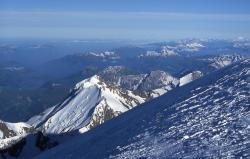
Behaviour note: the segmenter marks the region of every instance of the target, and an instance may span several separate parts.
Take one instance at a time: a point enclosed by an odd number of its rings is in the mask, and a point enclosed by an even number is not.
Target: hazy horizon
[[[133,0],[121,1],[109,0],[102,2],[95,0],[91,0],[82,1],[78,0],[68,1],[62,0],[48,1],[50,0],[38,1],[24,0],[21,2],[17,0],[8,1],[6,0],[0,0],[1,4],[0,9],[0,38],[15,38],[68,39],[114,39],[147,40],[166,40],[192,38],[206,38],[229,39],[240,37],[250,38],[250,9],[249,11],[250,2],[246,0],[223,0],[219,1],[213,0],[200,1],[196,0],[183,1],[163,0],[156,1],[144,0],[131,1]]]

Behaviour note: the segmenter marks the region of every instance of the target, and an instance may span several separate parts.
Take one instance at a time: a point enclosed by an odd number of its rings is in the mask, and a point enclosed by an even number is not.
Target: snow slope
[[[187,84],[203,76],[203,73],[200,71],[194,71],[180,78],[180,82],[179,86],[182,86]]]
[[[144,101],[144,99],[138,96],[131,94],[131,92],[124,92],[116,87],[111,87],[107,85],[101,80],[99,76],[96,75],[88,79],[82,81],[77,84],[72,93],[64,102],[58,105],[47,110],[42,114],[34,117],[30,119],[28,123],[37,127],[37,126],[41,125],[42,130],[47,133],[53,133],[57,134],[71,131],[76,130],[82,128],[82,131],[85,131],[95,126],[102,123],[109,118],[119,115],[121,113],[126,111]]]
[[[250,152],[250,63],[249,59],[229,66],[182,87],[178,88],[163,95],[123,114],[116,118],[88,132],[78,136],[70,141],[49,151],[37,157],[37,159],[62,159],[78,159],[86,158],[90,159],[99,158],[182,158],[250,158]]]

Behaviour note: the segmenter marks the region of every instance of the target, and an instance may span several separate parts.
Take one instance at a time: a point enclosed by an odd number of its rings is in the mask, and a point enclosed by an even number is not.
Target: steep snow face
[[[77,84],[74,90],[68,99],[67,99],[62,103],[54,107],[47,110],[43,113],[30,119],[28,122],[29,123],[37,127],[41,126],[41,129],[46,133],[53,133],[57,134],[71,131],[76,130],[82,128],[81,131],[85,131],[102,123],[107,120],[112,118],[124,112],[145,101],[145,99],[131,93],[132,92],[122,90],[117,87],[108,85],[103,81],[101,80],[99,76],[96,75],[88,79],[84,80]]]
[[[179,86],[182,86],[187,84],[203,76],[203,73],[200,71],[194,71],[180,78],[180,82]]]
[[[89,116],[89,112],[93,109],[94,109],[97,104],[100,100],[101,95],[97,85],[99,81],[97,78],[94,77],[87,81],[83,81],[86,83],[81,83],[77,84],[75,89],[76,91],[74,95],[77,95],[70,100],[66,100],[62,105],[66,104],[66,106],[65,106],[60,109],[44,123],[43,128],[47,133],[58,133],[65,132],[79,128],[85,124],[89,122],[91,116]]]
[[[11,123],[5,122],[0,120],[0,149],[6,148],[8,146],[12,145],[12,144],[17,142],[24,137],[29,133],[33,131],[33,128],[29,125],[25,123]]]
[[[174,90],[156,99],[146,103],[116,118],[116,119],[106,123],[90,132],[80,135],[69,142],[43,154],[36,158],[40,159],[43,158],[49,159],[70,158],[78,159],[83,158],[242,158],[250,158],[250,93],[250,60],[246,60],[224,68],[190,84]]]
[[[234,54],[236,55],[225,55],[217,56],[212,58],[208,58],[208,60],[211,64],[210,65],[215,68],[217,69],[227,66],[231,64],[242,60],[246,58],[245,57],[240,55]]]

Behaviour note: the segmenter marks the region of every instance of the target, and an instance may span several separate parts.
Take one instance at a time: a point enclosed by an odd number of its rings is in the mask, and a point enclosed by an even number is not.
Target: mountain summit
[[[68,97],[61,103],[48,109],[42,113],[30,119],[28,123],[44,132],[48,134],[57,134],[64,133],[76,130],[80,130],[80,132],[85,132],[105,122],[106,121],[123,113],[151,99],[159,96],[178,86],[179,80],[173,77],[169,74],[162,71],[154,71],[149,74],[131,75],[118,74],[124,70],[122,67],[109,67],[98,75],[95,75],[78,83]]]

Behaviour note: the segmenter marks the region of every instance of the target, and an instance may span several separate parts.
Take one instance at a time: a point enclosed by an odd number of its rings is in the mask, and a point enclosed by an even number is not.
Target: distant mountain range
[[[174,56],[156,57],[152,56],[148,57],[129,57],[128,59],[120,57],[116,52],[96,52],[95,53],[71,55],[40,65],[37,67],[31,68],[16,64],[15,65],[11,64],[0,66],[0,99],[1,101],[0,106],[1,110],[0,115],[1,119],[12,122],[25,121],[33,115],[38,113],[53,105],[59,103],[62,99],[66,97],[70,89],[78,82],[83,79],[91,77],[101,71],[105,67],[120,65],[125,66],[130,72],[130,74],[147,74],[152,71],[157,70],[161,70],[169,73],[174,76],[179,78],[195,70],[198,70],[205,74],[208,74],[213,71],[229,64],[245,58],[244,56],[236,54],[230,55],[202,56],[194,57]]]
[[[64,101],[46,110],[42,113],[30,119],[26,125],[24,123],[25,128],[15,128],[11,127],[6,130],[7,125],[11,125],[3,122],[1,129],[2,134],[13,134],[6,139],[2,141],[2,147],[8,147],[17,143],[20,143],[27,134],[41,132],[45,134],[53,134],[76,133],[76,132],[85,133],[91,129],[96,127],[117,116],[133,108],[138,105],[145,103],[150,103],[151,100],[157,97],[164,96],[171,90],[179,90],[183,87],[185,90],[187,84],[203,76],[203,74],[199,71],[191,72],[179,78],[174,77],[163,71],[153,71],[148,74],[140,74],[130,75],[126,67],[118,66],[110,66],[92,77],[79,82]],[[11,133],[18,131],[15,129],[22,130],[17,133]],[[8,135],[2,135],[5,139]],[[12,125],[21,125],[14,123]],[[208,75],[203,78],[208,76],[210,80],[210,75]]]

